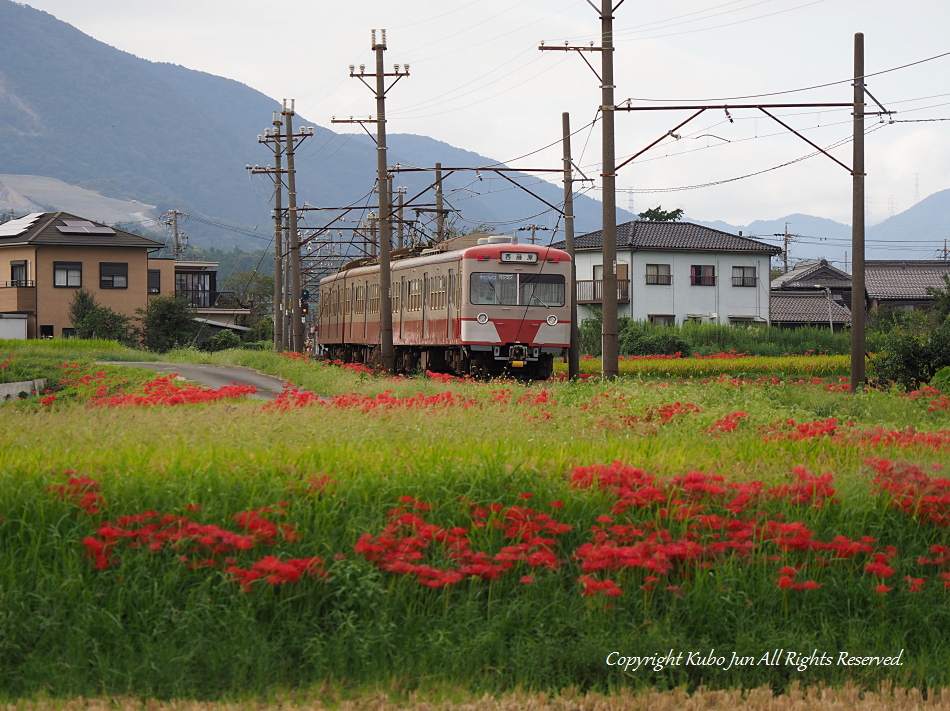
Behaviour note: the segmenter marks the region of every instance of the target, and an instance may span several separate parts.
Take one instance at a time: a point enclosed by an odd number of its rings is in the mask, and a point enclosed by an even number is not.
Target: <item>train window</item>
[[[368,313],[372,314],[379,313],[380,299],[380,289],[379,284],[373,284],[369,286],[369,300],[368,298],[369,308]]]
[[[542,306],[546,307],[561,306],[565,305],[565,279],[563,275],[551,274],[519,274],[519,304],[529,306]]]
[[[473,273],[471,277],[471,303],[477,305],[517,305],[517,274],[493,273]]]
[[[539,306],[546,307],[563,306],[565,302],[565,279],[563,275],[549,274],[472,273],[470,297],[472,305]]]

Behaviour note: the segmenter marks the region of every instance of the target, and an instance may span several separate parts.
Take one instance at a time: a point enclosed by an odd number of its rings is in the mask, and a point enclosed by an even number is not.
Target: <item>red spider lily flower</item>
[[[793,577],[787,576],[781,576],[777,581],[777,587],[784,589],[789,589],[793,587],[795,583]]]
[[[562,501],[558,500],[552,502],[548,505],[552,508],[563,508],[564,505]]]
[[[525,575],[520,579],[520,583],[525,584],[533,584],[535,583],[535,579],[531,576],[529,575]]]
[[[526,500],[531,498],[533,497],[533,493],[527,492],[523,492],[518,495],[518,498]]]
[[[785,566],[778,571],[779,575],[786,576],[793,576],[797,575],[798,571],[797,569],[791,566]]]
[[[874,591],[879,594],[882,595],[889,592],[894,589],[883,584],[875,586]]]
[[[802,583],[795,583],[792,587],[797,590],[813,590],[822,587],[822,584],[816,582],[816,581],[809,580]]]

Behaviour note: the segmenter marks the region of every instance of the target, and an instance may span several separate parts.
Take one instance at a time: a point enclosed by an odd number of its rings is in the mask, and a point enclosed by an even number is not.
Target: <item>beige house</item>
[[[86,288],[100,305],[131,317],[147,306],[149,294],[174,294],[173,270],[151,268],[148,252],[163,248],[163,243],[63,212],[35,213],[0,224],[0,314],[26,316],[26,338],[70,337],[74,331],[67,312],[75,294],[81,288]]]

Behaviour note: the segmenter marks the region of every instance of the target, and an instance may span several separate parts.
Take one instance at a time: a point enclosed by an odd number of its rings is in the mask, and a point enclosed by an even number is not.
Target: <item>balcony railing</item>
[[[691,285],[698,286],[716,286],[716,279],[715,275],[691,275]]]
[[[737,287],[755,287],[757,284],[757,278],[753,276],[754,277],[740,276],[733,276],[732,279],[732,286]]]
[[[236,299],[236,292],[226,291],[214,291],[196,289],[192,290],[176,290],[176,295],[180,294],[187,297],[190,306],[197,308],[239,308]]]
[[[670,274],[646,274],[646,285],[671,285],[672,281],[672,278]]]
[[[603,280],[582,280],[576,282],[577,292],[577,303],[581,304],[588,303],[603,303]],[[617,279],[617,299],[618,303],[629,303],[630,299],[629,292],[629,286],[630,282],[627,278],[623,280]]]

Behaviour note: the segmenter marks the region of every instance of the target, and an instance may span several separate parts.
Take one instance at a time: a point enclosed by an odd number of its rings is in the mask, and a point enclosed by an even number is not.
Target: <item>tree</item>
[[[944,282],[944,287],[928,287],[926,292],[934,297],[934,302],[933,309],[939,321],[945,320],[950,314],[950,275],[944,274],[940,276]]]
[[[75,337],[83,339],[99,339],[116,341],[131,347],[137,346],[137,333],[130,317],[98,304],[92,294],[86,288],[81,288],[75,293],[68,312],[70,320],[75,330]]]
[[[239,271],[231,274],[223,282],[223,291],[234,292],[234,302],[241,308],[245,308],[251,311],[250,320],[255,321],[269,316],[272,310],[274,294],[274,276],[254,271]]]
[[[666,211],[662,210],[662,206],[658,205],[657,207],[649,209],[637,215],[642,219],[648,221],[678,221],[682,216],[684,212],[683,208],[678,208],[671,211]]]
[[[143,342],[149,351],[165,352],[177,347],[187,347],[191,345],[199,328],[199,324],[195,321],[196,311],[190,304],[186,296],[180,294],[175,296],[157,297],[151,299],[146,309],[137,309],[136,311],[142,324]]]

